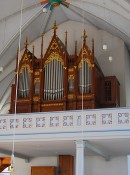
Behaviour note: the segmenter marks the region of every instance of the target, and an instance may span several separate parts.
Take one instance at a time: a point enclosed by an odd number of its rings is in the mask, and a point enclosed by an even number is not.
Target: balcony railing
[[[82,139],[105,138],[113,137],[114,138],[120,138],[129,137],[130,133],[130,108],[115,108],[111,109],[90,110],[78,111],[71,111],[40,113],[34,113],[11,115],[13,114],[7,115],[0,115],[0,140],[11,140],[15,135],[15,139],[20,140],[28,139],[33,140],[37,139],[50,140],[54,139],[61,140],[68,140]]]

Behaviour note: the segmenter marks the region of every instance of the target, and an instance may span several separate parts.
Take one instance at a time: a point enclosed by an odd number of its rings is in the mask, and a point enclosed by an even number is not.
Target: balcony
[[[27,141],[44,140],[48,141],[57,140],[79,140],[77,139],[89,140],[94,139],[125,138],[129,137],[130,133],[130,108],[114,108],[112,109],[89,110],[79,111],[68,111],[58,112],[48,113],[50,112],[43,113],[19,114],[15,115],[9,114],[11,115],[0,115],[0,138],[1,142],[7,141],[12,141],[15,135],[16,141],[20,141],[29,140]]]

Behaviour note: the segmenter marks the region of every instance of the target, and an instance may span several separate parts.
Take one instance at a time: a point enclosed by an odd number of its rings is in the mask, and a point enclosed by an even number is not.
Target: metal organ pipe
[[[58,99],[58,72],[59,74],[58,70],[59,72],[58,67],[58,61],[56,61],[56,99]]]
[[[84,62],[84,93],[86,93],[86,84],[87,86],[86,79],[86,62]]]
[[[53,100],[53,92],[54,86],[53,82],[54,74],[54,61],[52,61],[51,64],[51,100]]]
[[[51,61],[51,101],[53,98],[53,61]]]
[[[48,99],[46,100],[50,100],[50,98],[51,94],[50,96],[51,90],[51,65],[52,64],[48,63],[48,82],[49,80],[48,87]]]
[[[61,96],[62,94],[62,64],[60,62],[60,99],[63,97]]]
[[[24,70],[24,74],[23,72],[24,76],[24,97],[26,98],[27,97],[26,90],[27,81],[26,72],[26,67]]]
[[[57,61],[55,59],[55,93],[54,98],[55,96],[54,100],[58,99],[57,98]]]
[[[27,69],[27,73],[28,77],[27,75],[28,86],[27,89],[28,95],[29,97],[30,91],[30,74]]]
[[[79,70],[79,91],[81,94],[81,67]]]
[[[59,71],[60,69],[59,78],[59,97],[61,100],[61,64],[59,62]]]
[[[46,67],[47,71],[46,69],[47,74],[46,79],[47,84],[46,85],[46,100],[49,100],[49,84],[50,80],[49,77],[50,79],[49,74],[49,66],[50,68],[49,62]]]
[[[85,93],[87,93],[88,83],[88,74],[87,76],[88,70],[88,64],[85,62],[84,61],[85,67]]]
[[[61,90],[62,86],[61,81],[61,62],[60,65],[60,77],[59,75],[60,79],[60,91],[59,89],[60,93],[60,100],[61,98]]]
[[[89,65],[88,67],[88,78],[87,89],[87,93],[89,93],[90,82],[89,79]]]
[[[19,97],[25,98],[29,96],[30,90],[30,72],[29,74],[28,70],[26,66],[23,70],[24,71],[20,74],[19,79],[19,84],[18,91]]]
[[[56,79],[56,71],[57,73],[56,66],[56,60],[54,60],[54,80],[55,84],[54,95],[54,100],[56,100],[56,82],[57,84]]]
[[[52,100],[59,99],[63,98],[64,82],[63,84],[64,80],[64,73],[63,64],[59,61],[58,61],[55,59],[52,60],[52,61],[48,63],[45,67],[45,73],[44,77],[45,75],[44,82],[44,99],[47,100]]]
[[[59,61],[58,64],[58,69],[59,71],[57,84],[58,86],[58,100],[60,96],[59,95],[59,91],[60,87],[59,80],[60,71],[59,66]]]
[[[22,75],[23,88],[23,97],[25,98],[26,97],[25,94],[25,71],[24,69],[22,74],[23,76]]]
[[[92,81],[92,71],[90,67],[89,70],[89,87],[91,93]]]
[[[55,60],[53,60],[53,100],[55,100],[55,85],[56,87],[55,83],[56,85],[55,80],[55,71],[56,73],[55,66]]]
[[[92,77],[91,73],[92,74],[91,70],[91,66],[90,68],[88,64],[86,61],[83,61],[82,65],[78,72],[79,74],[79,79],[78,77],[79,85],[79,89],[80,95],[82,93],[82,89],[83,87],[83,92],[86,93],[90,93],[91,91],[91,82],[92,78],[91,75]],[[82,75],[83,73],[83,77]]]
[[[26,98],[27,96],[27,84],[28,86],[27,79],[27,69],[25,67],[24,72],[24,87],[25,85],[24,92]]]
[[[55,83],[54,90],[54,101],[56,98],[56,60],[54,60],[54,85]]]
[[[44,78],[45,76],[44,80],[45,84],[44,82],[44,100],[46,100],[47,88],[47,66],[43,69],[45,69],[44,73],[45,72]]]
[[[64,71],[63,66],[62,64],[62,99],[64,95],[63,93],[64,91],[63,92],[64,88],[63,80],[64,78],[64,74],[63,69]]]
[[[47,91],[47,87],[46,89],[47,85],[47,77],[46,79],[47,75],[47,67],[45,67],[44,70],[45,74],[44,72],[44,100],[46,100]]]
[[[54,101],[55,91],[55,60],[52,61],[53,65],[53,70],[52,83],[53,83],[52,90],[52,98]]]

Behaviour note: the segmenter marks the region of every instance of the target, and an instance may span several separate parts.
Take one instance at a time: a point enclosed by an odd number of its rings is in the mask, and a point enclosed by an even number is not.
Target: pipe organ
[[[16,111],[17,113],[32,112],[56,111],[69,110],[91,109],[107,107],[114,107],[119,106],[120,102],[120,98],[119,83],[115,76],[111,76],[105,77],[104,76],[94,56],[94,40],[92,40],[92,49],[90,50],[87,45],[86,42],[87,35],[85,29],[82,37],[83,43],[79,54],[77,54],[77,41],[75,44],[75,55],[69,55],[67,51],[67,31],[66,33],[65,44],[59,39],[56,33],[57,27],[55,22],[53,28],[54,33],[51,41],[44,56],[43,55],[43,37],[42,35],[41,50],[41,58],[36,58],[34,52],[34,46],[32,52],[28,50],[28,42],[26,39],[25,46],[25,50],[20,61],[19,66],[17,65],[18,61],[18,55],[17,53],[16,70],[18,74],[18,78],[15,78],[15,84],[12,85],[11,100],[10,113],[14,113],[15,107],[15,100],[17,99],[16,105],[17,103]]]

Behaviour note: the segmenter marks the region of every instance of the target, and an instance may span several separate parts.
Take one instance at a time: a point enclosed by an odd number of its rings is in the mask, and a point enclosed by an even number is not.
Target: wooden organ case
[[[92,40],[92,49],[90,50],[87,45],[86,42],[87,35],[85,29],[82,37],[83,41],[82,47],[78,56],[77,51],[77,42],[75,42],[75,51],[74,55],[69,55],[67,51],[67,33],[66,31],[65,44],[61,42],[56,33],[57,27],[55,22],[53,27],[54,33],[51,41],[44,56],[43,55],[43,37],[42,35],[41,50],[41,58],[36,58],[34,54],[34,46],[32,53],[28,49],[28,42],[26,39],[25,46],[25,50],[19,64],[19,71],[17,65],[18,59],[18,55],[17,53],[16,70],[18,74],[17,102],[16,112],[20,113],[41,112],[48,111],[77,110],[82,109],[82,104],[84,109],[92,109],[106,107],[115,107],[120,104],[119,99],[120,101],[119,83],[115,76],[104,77],[104,76],[94,56],[94,40]],[[11,100],[10,113],[15,113],[15,104],[17,77],[15,79],[15,84],[12,85]]]

